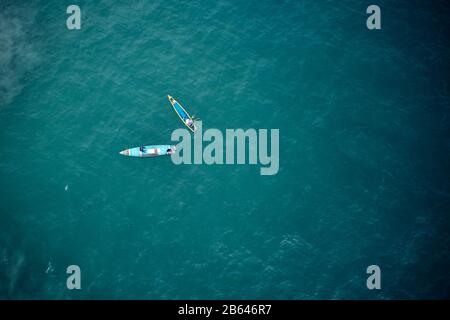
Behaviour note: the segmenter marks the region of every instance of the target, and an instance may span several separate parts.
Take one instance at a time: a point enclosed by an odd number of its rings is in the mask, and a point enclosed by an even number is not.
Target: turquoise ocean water
[[[449,61],[450,53],[448,17],[450,6],[443,1],[376,1],[382,11],[382,30],[370,31],[366,28],[366,7],[372,3],[361,1],[274,1],[145,1],[0,1],[0,299],[391,299],[448,298],[450,294],[450,216],[450,144]],[[261,176],[256,165],[174,165],[169,158],[131,159],[118,155],[119,151],[132,146],[170,143],[171,131],[182,126],[166,99],[169,93],[202,119],[204,128],[280,128],[280,170],[275,176]],[[366,266],[379,264],[382,274],[382,290],[369,291],[366,287]],[[79,4],[82,14],[81,30],[66,30],[67,5]],[[66,289],[66,267],[72,264],[81,266],[81,291]],[[55,271],[45,273],[50,260]]]

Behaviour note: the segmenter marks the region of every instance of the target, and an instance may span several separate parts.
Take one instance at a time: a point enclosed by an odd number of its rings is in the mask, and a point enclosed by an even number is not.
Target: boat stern
[[[170,150],[172,151],[168,152],[168,155],[172,155],[172,154],[176,153],[176,146],[172,145],[174,146],[170,146]]]

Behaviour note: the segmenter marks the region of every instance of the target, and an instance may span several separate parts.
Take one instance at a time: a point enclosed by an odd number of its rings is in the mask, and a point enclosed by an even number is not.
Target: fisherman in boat
[[[190,118],[187,118],[186,121],[186,125],[190,127],[192,126],[193,122]]]
[[[175,147],[173,148],[168,148],[166,152],[166,153],[170,155],[174,153],[175,153]]]

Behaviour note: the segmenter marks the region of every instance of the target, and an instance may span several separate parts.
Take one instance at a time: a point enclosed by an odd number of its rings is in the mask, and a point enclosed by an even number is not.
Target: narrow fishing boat
[[[183,123],[194,133],[197,129],[193,120],[193,119],[187,112],[180,103],[177,102],[174,98],[169,95],[168,94],[168,98],[174,110],[177,114]]]
[[[125,155],[123,156],[138,157],[154,157],[173,154],[176,150],[176,146],[166,145],[151,145],[149,146],[144,146],[127,149],[120,152],[120,154]]]

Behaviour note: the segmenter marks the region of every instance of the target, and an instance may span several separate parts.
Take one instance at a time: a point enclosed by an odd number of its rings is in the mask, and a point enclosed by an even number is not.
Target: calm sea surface
[[[366,26],[368,3],[354,0],[334,1],[295,0],[291,1],[199,1],[135,0],[126,2],[89,0],[74,1],[81,7],[81,31],[66,29],[66,1],[0,1],[0,299],[387,299],[448,298],[450,294],[450,138],[449,72],[450,68],[449,5],[442,1],[376,1],[382,11],[382,30],[369,31]],[[203,120],[203,128],[280,129],[280,170],[276,176],[260,176],[260,165],[174,165],[169,158],[133,159],[118,155],[122,149],[147,144],[169,144],[172,131],[183,126],[165,98],[170,94]],[[366,266],[378,264],[382,272],[382,290],[369,291],[366,287]],[[81,267],[82,291],[66,289],[66,268],[73,263]],[[54,270],[46,273],[50,261]]]

